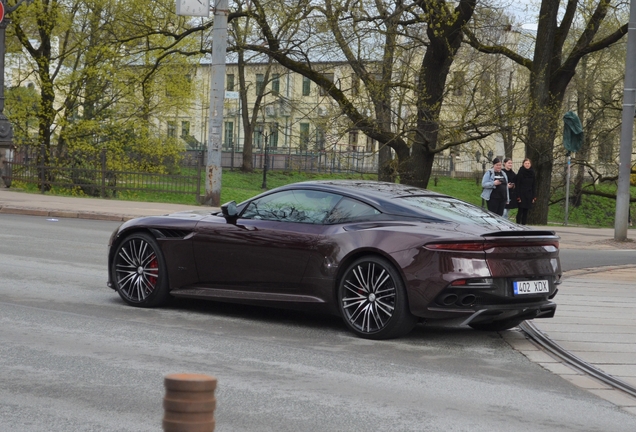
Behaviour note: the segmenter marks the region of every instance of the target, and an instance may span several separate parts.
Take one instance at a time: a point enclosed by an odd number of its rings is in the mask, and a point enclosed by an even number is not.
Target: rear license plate
[[[549,293],[549,284],[547,280],[533,280],[529,281],[513,281],[514,295],[538,294],[541,293]]]

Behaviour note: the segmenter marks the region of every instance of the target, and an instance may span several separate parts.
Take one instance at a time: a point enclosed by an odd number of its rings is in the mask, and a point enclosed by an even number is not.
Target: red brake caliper
[[[149,268],[152,269],[157,269],[158,267],[158,262],[156,258],[154,258],[148,265]],[[152,283],[153,289],[155,286],[157,281],[157,277],[148,275],[148,279],[151,285]]]

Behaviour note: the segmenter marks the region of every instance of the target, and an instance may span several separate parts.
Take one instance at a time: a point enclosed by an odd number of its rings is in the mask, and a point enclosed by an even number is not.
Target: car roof
[[[386,212],[391,213],[398,213],[416,215],[421,215],[422,212],[410,206],[402,204],[397,198],[402,198],[412,196],[431,196],[452,198],[447,195],[412,186],[394,183],[365,180],[317,180],[315,181],[308,181],[290,184],[276,189],[277,190],[300,189],[308,189],[321,190],[327,192],[331,192],[360,199],[376,206]]]
[[[310,186],[314,186],[323,190],[331,190],[338,193],[353,194],[360,197],[391,199],[409,196],[420,196],[424,195],[431,196],[448,196],[436,192],[408,185],[388,182],[365,180],[316,180],[290,184],[282,187],[283,188],[291,187],[290,188]]]

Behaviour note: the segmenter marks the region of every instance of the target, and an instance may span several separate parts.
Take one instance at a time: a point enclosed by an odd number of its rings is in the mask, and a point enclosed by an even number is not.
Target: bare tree
[[[532,160],[537,173],[538,189],[538,200],[529,217],[529,223],[547,224],[554,159],[554,143],[560,124],[563,102],[567,87],[575,74],[577,66],[584,56],[607,48],[622,38],[627,33],[627,24],[619,25],[612,16],[608,16],[621,1],[599,0],[593,4],[590,15],[582,14],[577,0],[567,0],[561,15],[561,1],[549,0],[542,0],[539,16],[533,57],[529,58],[507,46],[491,44],[483,38],[477,29],[463,28],[471,46],[485,53],[505,55],[530,71],[530,110],[527,123],[526,154]],[[583,22],[581,30],[576,27],[577,19]],[[580,5],[581,10],[587,5]]]
[[[391,181],[396,173],[402,183],[426,187],[430,178],[435,155],[449,148],[480,139],[497,131],[491,121],[472,117],[446,123],[441,118],[450,70],[463,40],[462,30],[472,16],[477,0],[462,0],[455,2],[436,0],[405,2],[401,0],[372,2],[363,0],[341,1],[327,0],[323,3],[281,0],[270,2],[254,1],[251,13],[261,32],[261,40],[245,47],[269,56],[285,67],[310,79],[332,98],[354,127],[381,144],[379,179]],[[328,78],[321,64],[345,60],[364,89],[368,101],[344,90]],[[411,96],[414,109],[407,113],[397,111],[398,101],[405,91]],[[368,114],[363,108],[368,106],[372,108]]]

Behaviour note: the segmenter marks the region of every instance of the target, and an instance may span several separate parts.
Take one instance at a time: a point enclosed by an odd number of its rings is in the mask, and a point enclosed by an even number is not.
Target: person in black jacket
[[[505,158],[503,162],[504,168],[501,170],[505,172],[508,182],[509,202],[505,206],[503,214],[503,218],[508,218],[509,210],[517,208],[517,205],[515,183],[516,175],[512,168],[513,164],[512,160],[509,158]]]
[[[517,195],[518,211],[516,221],[518,224],[527,225],[527,219],[528,211],[536,201],[536,194],[537,186],[536,177],[530,159],[527,158],[523,160],[523,165],[517,173],[515,181],[515,190]]]

